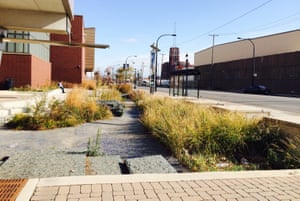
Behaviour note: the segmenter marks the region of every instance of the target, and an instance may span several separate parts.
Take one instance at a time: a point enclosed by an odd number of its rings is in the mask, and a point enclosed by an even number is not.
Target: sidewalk
[[[254,171],[226,172],[181,173],[169,174],[141,174],[119,175],[76,176],[51,178],[29,179],[29,180],[19,195],[16,201],[44,201],[48,200],[61,201],[92,201],[97,200],[110,201],[137,201],[135,200],[146,201],[175,201],[220,200],[237,200],[241,201],[248,200],[300,200],[300,169],[295,170]],[[211,104],[215,106],[229,108],[236,111],[246,111],[250,113],[278,117],[284,115],[281,113],[267,110],[263,111],[257,108],[249,106],[240,106],[235,104],[225,103],[220,103],[212,100],[196,99],[190,98],[191,101],[195,101],[204,104]],[[58,96],[62,98],[59,90],[50,93],[50,96]],[[289,118],[298,122],[297,118],[290,116],[284,116],[285,119]]]
[[[235,200],[244,201],[257,200],[261,201],[266,200],[300,200],[300,170],[279,170],[277,171],[253,171],[231,172],[181,173],[183,174],[154,174],[132,175],[123,175],[115,176],[111,175],[99,176],[70,177],[38,179],[31,179],[18,197],[17,201],[22,201],[26,200],[37,201],[51,200],[60,201],[127,201],[141,200],[156,201],[187,201],[210,200]]]

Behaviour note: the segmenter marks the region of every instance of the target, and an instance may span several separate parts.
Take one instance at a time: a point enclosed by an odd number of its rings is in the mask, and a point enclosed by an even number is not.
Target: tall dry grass
[[[109,88],[103,89],[102,89],[100,94],[98,98],[101,100],[115,100],[122,101],[122,95],[118,89],[114,87]]]
[[[84,80],[83,81],[81,85],[81,87],[82,87],[89,90],[95,90],[97,87],[97,81],[95,80],[86,79]]]
[[[81,107],[89,98],[89,96],[88,91],[83,88],[81,88],[75,87],[77,88],[73,88],[70,92],[69,91],[66,97],[65,101],[67,105],[77,107]]]
[[[65,101],[60,101],[56,100],[46,105],[46,98],[36,103],[37,104],[33,108],[32,114],[23,114],[15,115],[6,125],[8,128],[12,128],[30,130],[40,130],[56,128],[61,127],[68,127],[77,125],[86,122],[90,122],[96,120],[104,119],[112,117],[111,111],[106,107],[97,104],[95,97],[89,95],[87,90],[82,88],[75,88],[68,93]]]
[[[274,148],[278,143],[278,130],[275,125],[274,128],[267,125],[259,119],[248,118],[241,114],[233,112],[221,112],[217,111],[212,108],[203,106],[180,100],[176,100],[168,98],[150,97],[145,97],[137,102],[143,113],[141,120],[143,124],[171,150],[178,159],[191,168],[195,170],[201,170],[216,169],[216,162],[225,160],[231,164],[239,164],[241,159],[246,156],[250,161],[250,157],[257,158],[261,157],[267,160],[271,158],[277,162],[273,152],[279,153],[280,149],[274,150]],[[242,167],[231,165],[231,169],[238,169]],[[254,165],[249,168],[258,168]]]
[[[142,122],[153,130],[154,134],[157,135],[165,141],[173,149],[176,154],[180,154],[186,148],[190,153],[219,154],[233,155],[237,151],[245,146],[244,139],[256,124],[258,120],[253,119],[249,119],[242,115],[237,113],[220,113],[211,108],[182,101],[174,100],[167,98],[158,99],[156,98],[150,98],[143,102],[143,112]]]

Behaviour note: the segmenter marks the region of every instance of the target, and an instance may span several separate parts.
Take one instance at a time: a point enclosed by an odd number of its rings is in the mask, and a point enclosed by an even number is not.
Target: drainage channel
[[[104,156],[90,157],[86,157],[85,164],[85,175],[107,175],[130,174],[148,174],[157,173],[161,174],[170,173],[175,173],[190,172],[180,164],[176,158],[169,158],[167,159],[161,155],[152,155],[150,156],[144,156],[132,158],[122,158],[119,156]]]
[[[119,167],[120,167],[121,174],[130,174],[129,168],[128,167],[126,163],[126,160],[124,160],[124,161],[119,163]]]
[[[9,158],[9,156],[5,156],[1,158],[0,162],[0,166],[2,166]]]
[[[120,169],[122,174],[145,174],[160,173],[158,174],[176,173],[187,172],[188,170],[183,168],[180,164],[174,162],[178,162],[177,159],[172,159],[172,164],[164,157],[161,155],[152,155],[150,156],[145,156],[133,158],[123,159],[123,162],[119,163]]]

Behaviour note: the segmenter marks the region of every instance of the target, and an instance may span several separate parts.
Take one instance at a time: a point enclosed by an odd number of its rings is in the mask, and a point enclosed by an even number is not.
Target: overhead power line
[[[187,43],[195,40],[203,36],[206,36],[211,33],[216,31],[217,30],[226,26],[236,21],[253,12],[268,4],[274,0],[269,0],[252,9],[237,17],[217,27],[202,34],[196,37],[195,37],[192,39],[182,42],[181,44]]]
[[[269,0],[260,5],[254,8],[239,16],[219,26],[210,31],[209,32],[209,33],[214,32],[214,31],[226,26],[229,24],[230,24],[249,14],[255,11],[264,6],[274,0]]]

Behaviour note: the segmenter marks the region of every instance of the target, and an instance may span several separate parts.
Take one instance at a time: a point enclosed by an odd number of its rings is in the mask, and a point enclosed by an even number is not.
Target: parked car
[[[265,86],[261,85],[253,85],[247,88],[243,89],[243,93],[259,94],[262,94],[267,95],[271,94],[271,90]]]
[[[141,86],[145,86],[149,87],[150,86],[150,82],[148,80],[144,80],[141,82]]]
[[[103,105],[109,108],[115,117],[116,116],[122,116],[123,114],[124,107],[119,101],[115,100],[99,100],[97,103],[101,105]]]

